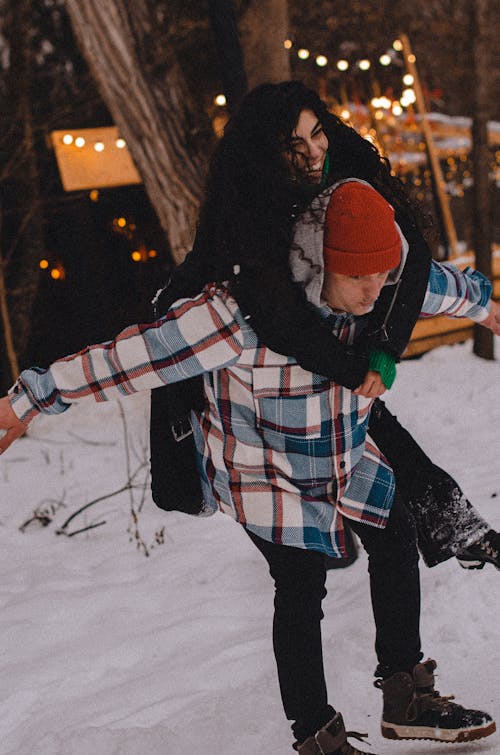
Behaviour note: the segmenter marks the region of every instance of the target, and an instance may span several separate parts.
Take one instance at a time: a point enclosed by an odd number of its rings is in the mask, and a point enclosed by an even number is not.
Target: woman
[[[293,356],[303,366],[370,397],[381,395],[394,381],[395,364],[405,349],[418,315],[427,282],[431,254],[417,226],[416,212],[401,185],[375,147],[329,111],[317,95],[298,81],[260,86],[247,96],[215,153],[194,251],[177,271],[164,295],[168,302],[196,292],[207,281],[214,278],[231,280],[234,295],[262,341],[276,352]],[[289,248],[294,245],[294,223],[316,194],[327,186],[351,176],[368,181],[396,208],[396,219],[409,243],[409,252],[396,298],[384,291],[370,316],[362,337],[350,347],[338,342],[306,301],[302,290],[293,283],[289,267]],[[370,421],[370,433],[395,470],[399,488],[417,523],[420,549],[427,565],[432,566],[458,554],[462,566],[481,569],[487,561],[500,568],[500,535],[492,529],[466,499],[456,481],[433,463],[381,402],[376,402]],[[173,454],[165,454],[165,400],[175,409],[175,420],[184,428],[181,406],[186,417],[191,408],[203,405],[199,380],[190,393],[184,384],[161,389],[153,394],[151,439],[154,499],[173,499],[178,461],[169,471],[168,460]]]

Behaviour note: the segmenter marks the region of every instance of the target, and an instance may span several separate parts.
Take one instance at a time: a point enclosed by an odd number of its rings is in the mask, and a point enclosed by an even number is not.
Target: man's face
[[[321,124],[314,112],[308,109],[301,111],[297,124],[291,135],[291,149],[286,154],[287,159],[308,183],[320,183],[322,179],[322,173],[328,146],[328,140]]]
[[[351,276],[326,271],[322,293],[323,298],[332,309],[359,315],[365,315],[371,311],[389,275],[389,271],[367,275]]]

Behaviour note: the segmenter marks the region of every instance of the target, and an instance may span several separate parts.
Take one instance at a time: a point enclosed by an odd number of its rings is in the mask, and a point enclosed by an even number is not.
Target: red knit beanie
[[[355,181],[350,181],[341,185],[333,191],[326,212],[323,248],[325,271],[348,275],[367,275],[391,270],[399,265],[401,258],[402,241],[395,223],[395,213],[391,205],[372,187]]]

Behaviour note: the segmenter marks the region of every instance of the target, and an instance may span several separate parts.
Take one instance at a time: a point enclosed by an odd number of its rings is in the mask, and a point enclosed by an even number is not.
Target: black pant
[[[275,608],[273,630],[273,641],[281,694],[286,717],[293,721],[292,729],[298,741],[304,741],[330,720],[334,712],[328,703],[324,673],[320,622],[323,617],[321,603],[326,594],[325,584],[326,578],[325,557],[317,551],[273,544],[248,532],[251,539],[267,560],[275,585]],[[382,530],[349,520],[349,524],[360,538],[368,554],[372,604],[376,628],[375,647],[379,664],[375,675],[386,678],[397,671],[410,670],[421,659],[419,627],[420,609],[420,590],[415,526],[411,517],[396,496],[386,528]]]

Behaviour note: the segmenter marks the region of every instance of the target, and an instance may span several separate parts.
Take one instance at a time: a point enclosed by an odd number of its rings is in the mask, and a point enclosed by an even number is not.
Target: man
[[[419,631],[420,590],[414,525],[397,497],[392,470],[374,444],[365,441],[372,400],[390,380],[392,367],[382,361],[373,364],[362,395],[301,368],[293,359],[276,353],[262,345],[223,281],[207,285],[198,296],[176,302],[158,322],[126,328],[113,342],[92,346],[54,363],[48,370],[24,370],[8,396],[0,400],[0,427],[8,432],[0,441],[0,451],[4,451],[38,413],[61,413],[77,399],[109,400],[203,373],[206,407],[197,415],[194,429],[206,506],[229,514],[239,521],[267,560],[276,585],[273,641],[285,714],[294,721],[295,749],[303,755],[352,755],[361,752],[348,743],[341,715],[328,704],[323,668],[320,626],[326,574],[323,554],[343,555],[345,516],[368,552],[378,660],[377,683],[384,695],[382,734],[392,739],[425,738],[443,741],[465,741],[492,735],[496,726],[486,712],[467,710],[434,691],[434,661],[422,662]],[[291,266],[310,298],[339,337],[350,343],[386,283],[396,285],[404,260],[404,241],[395,223],[392,207],[366,183],[350,180],[329,191],[321,259],[315,259],[307,238],[316,226],[304,222],[301,253],[292,253]],[[500,334],[499,308],[490,301],[491,285],[479,274],[433,263],[422,313],[470,317]]]

